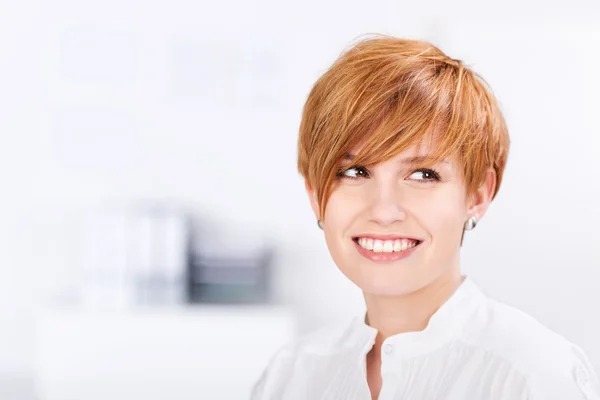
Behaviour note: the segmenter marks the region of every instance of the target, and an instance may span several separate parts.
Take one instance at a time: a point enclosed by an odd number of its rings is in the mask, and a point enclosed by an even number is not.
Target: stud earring
[[[317,220],[317,224],[320,229],[323,230],[322,222],[321,220]]]
[[[465,230],[472,230],[476,227],[477,223],[478,222],[476,217],[474,216],[473,216],[469,218],[465,224]]]

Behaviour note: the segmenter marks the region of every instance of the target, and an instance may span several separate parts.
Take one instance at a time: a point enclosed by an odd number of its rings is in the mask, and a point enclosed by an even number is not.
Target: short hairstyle
[[[298,170],[316,194],[322,217],[345,155],[353,149],[361,147],[352,164],[368,167],[387,160],[413,145],[420,145],[428,136],[437,138],[437,145],[428,165],[432,165],[443,159],[454,157],[458,162],[468,195],[472,195],[483,182],[486,170],[492,166],[496,174],[497,182],[492,199],[497,195],[508,156],[510,141],[505,121],[490,88],[484,80],[460,61],[447,56],[438,48],[428,42],[377,35],[360,41],[342,53],[328,70],[317,80],[309,94],[303,109],[298,142]]]

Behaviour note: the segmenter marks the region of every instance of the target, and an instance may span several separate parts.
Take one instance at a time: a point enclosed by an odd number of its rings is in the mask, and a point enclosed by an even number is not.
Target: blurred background
[[[584,349],[596,370],[600,372],[600,179],[600,74],[600,2],[505,1],[489,4],[473,1],[325,1],[281,2],[272,0],[223,2],[106,0],[102,2],[3,0],[0,4],[0,400],[173,399],[244,399],[274,351],[295,336],[363,312],[361,293],[339,273],[330,258],[296,171],[296,141],[302,106],[312,84],[355,38],[371,32],[429,40],[484,75],[499,99],[511,130],[512,148],[502,190],[477,229],[467,235],[462,252],[463,269],[492,296],[520,308]]]

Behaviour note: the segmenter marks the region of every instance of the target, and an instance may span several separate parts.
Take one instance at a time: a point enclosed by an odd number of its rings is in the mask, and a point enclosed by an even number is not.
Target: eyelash
[[[439,174],[436,170],[428,168],[421,168],[411,172],[410,176],[411,175],[417,172],[421,172],[425,174],[428,173],[433,176],[430,179],[416,180],[416,182],[421,183],[428,183],[434,181],[438,182],[442,180]],[[360,170],[364,171],[367,175],[368,178],[368,172],[366,168],[359,166],[354,166],[356,167],[351,167],[343,170],[337,173],[337,178],[356,180],[361,178],[365,178],[365,176],[361,177],[356,177],[348,176],[344,175],[345,172],[352,169]]]

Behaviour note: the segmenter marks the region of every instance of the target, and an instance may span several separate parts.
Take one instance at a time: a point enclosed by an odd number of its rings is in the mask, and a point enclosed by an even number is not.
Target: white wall
[[[481,224],[466,238],[462,265],[488,292],[527,311],[585,349],[600,372],[600,328],[598,280],[600,276],[600,186],[598,96],[600,80],[595,72],[600,61],[600,32],[592,24],[600,15],[598,3],[572,2],[565,8],[542,2],[502,2],[493,9],[478,3],[428,2],[417,6],[392,2],[331,1],[203,3],[182,0],[165,3],[114,0],[93,3],[64,0],[43,2],[29,0],[0,4],[0,183],[0,372],[19,375],[31,371],[34,308],[73,285],[78,267],[76,250],[78,219],[88,208],[103,204],[157,198],[184,204],[223,227],[252,223],[274,233],[281,244],[281,296],[297,305],[304,330],[354,312],[361,303],[359,293],[338,272],[328,257],[295,169],[296,136],[302,104],[313,82],[352,39],[363,33],[377,32],[431,39],[450,54],[471,64],[486,77],[500,98],[511,129],[513,145],[502,191]],[[194,53],[196,48],[205,49],[206,60]]]

